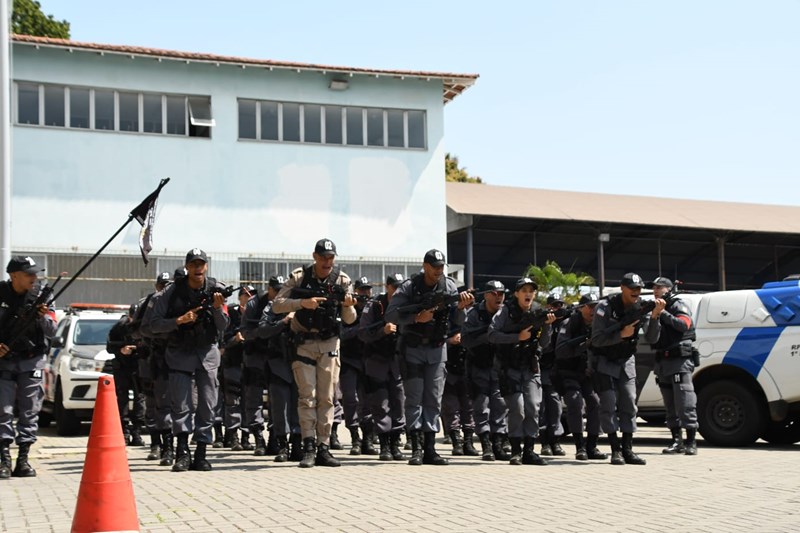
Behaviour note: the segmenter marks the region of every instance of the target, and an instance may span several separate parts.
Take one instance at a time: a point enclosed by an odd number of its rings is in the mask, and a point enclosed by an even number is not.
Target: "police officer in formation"
[[[607,433],[612,452],[611,465],[632,464],[643,465],[647,462],[632,451],[633,434],[636,430],[636,376],[635,357],[640,329],[644,331],[645,342],[652,344],[658,340],[661,328],[659,316],[665,307],[665,301],[657,297],[655,308],[649,316],[640,313],[639,296],[644,285],[641,277],[634,273],[626,273],[622,279],[620,292],[599,303],[596,307],[592,325],[591,350],[593,357],[591,364],[595,386],[600,398],[601,429]],[[622,430],[622,441],[620,442],[618,432]]]
[[[139,378],[139,360],[147,355],[140,347],[140,342],[132,337],[131,326],[138,311],[138,305],[134,304],[130,306],[127,314],[121,317],[108,333],[106,349],[109,353],[114,355],[112,365],[118,409],[120,416],[123,433],[128,446],[144,446],[145,444],[141,436],[141,432],[145,424],[145,399]],[[133,395],[133,409],[129,409],[129,394],[131,390]]]
[[[228,318],[223,309],[225,299],[219,289],[224,289],[212,278],[208,277],[208,256],[202,249],[194,248],[187,253],[185,263],[187,275],[166,288],[153,307],[150,328],[154,334],[167,334],[166,364],[169,370],[169,385],[172,410],[173,432],[178,440],[173,471],[177,472],[189,470],[207,471],[212,468],[206,457],[207,446],[212,443],[212,430],[215,408],[218,398],[218,386],[217,373],[220,363],[219,339],[228,325]],[[189,448],[189,437],[193,429],[197,443],[193,461]],[[193,420],[192,413],[192,394],[194,385],[197,389],[197,402]]]
[[[475,456],[480,455],[474,447],[473,438],[475,426],[472,403],[466,371],[467,350],[462,343],[462,334],[460,330],[455,330],[447,340],[447,348],[446,377],[442,401],[442,419],[444,426],[450,437],[453,456]]]
[[[349,276],[335,267],[336,245],[329,239],[320,239],[315,246],[312,264],[294,271],[274,301],[272,308],[275,313],[295,313],[291,321],[295,352],[292,368],[299,395],[298,407],[303,443],[304,454],[299,466],[305,468],[316,466],[340,467],[340,462],[330,454],[329,442],[333,420],[333,399],[340,372],[339,345],[340,321],[349,324],[356,320],[355,301],[351,291]]]
[[[547,348],[542,348],[540,364],[542,387],[542,400],[540,418],[540,425],[546,429],[541,442],[541,456],[563,456],[567,454],[560,445],[560,438],[564,433],[564,429],[561,423],[562,410],[562,399],[554,384],[553,371],[555,360],[556,337],[560,323],[566,315],[562,312],[565,302],[559,298],[551,295],[547,297],[547,310],[556,314],[556,319],[551,328],[551,339]]]
[[[56,325],[53,311],[45,304],[33,305],[39,292],[36,275],[45,270],[30,257],[14,255],[7,265],[6,271],[10,279],[0,283],[0,480],[12,477],[33,477],[37,474],[28,461],[30,448],[37,439],[38,421],[44,394],[42,375],[50,340],[55,333]],[[13,470],[10,446],[15,440],[18,448],[16,464]],[[16,428],[13,423],[15,401],[19,412]]]
[[[423,272],[416,274],[401,284],[390,301],[385,317],[386,321],[400,326],[400,352],[405,364],[405,414],[412,446],[410,465],[430,464],[447,466],[448,460],[438,455],[435,448],[435,436],[438,431],[445,377],[445,365],[447,357],[446,339],[452,319],[459,326],[463,323],[464,313],[456,313],[451,319],[453,306],[462,311],[473,303],[475,297],[469,292],[458,292],[455,280],[444,275],[445,256],[440,250],[430,249],[423,258]]]
[[[696,338],[691,312],[687,305],[678,298],[673,298],[658,317],[661,327],[660,338],[652,346],[655,352],[655,374],[663,399],[667,415],[666,420],[673,439],[671,444],[663,450],[663,454],[680,454],[697,455],[696,432],[698,427],[696,407],[697,399],[693,386],[692,375],[694,368],[692,341]],[[653,282],[653,293],[656,298],[664,299],[674,287],[673,282],[665,277],[658,277]],[[686,430],[686,441],[682,437],[682,429]]]

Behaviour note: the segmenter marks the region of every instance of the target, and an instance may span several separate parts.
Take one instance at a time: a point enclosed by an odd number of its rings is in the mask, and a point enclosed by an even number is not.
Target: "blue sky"
[[[315,2],[143,0],[128,3],[102,0],[40,0],[44,12],[69,21],[74,40],[338,65],[481,74],[477,84],[445,108],[445,149],[459,157],[461,165],[490,184],[664,197],[800,205],[800,0],[606,1],[535,0],[528,2],[379,2],[371,1]]]

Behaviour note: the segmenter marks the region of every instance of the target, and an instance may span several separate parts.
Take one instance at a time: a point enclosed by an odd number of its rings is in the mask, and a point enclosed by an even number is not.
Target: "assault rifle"
[[[645,301],[639,300],[624,312],[619,321],[609,326],[603,330],[604,335],[608,335],[620,330],[627,326],[639,321],[654,310],[656,305],[655,300],[647,300]],[[665,308],[669,306],[680,298],[678,293],[667,293],[663,298],[666,302]]]
[[[48,286],[46,282],[42,285],[38,294],[33,300],[23,305],[12,318],[7,328],[2,328],[9,333],[4,336],[4,344],[9,347],[9,352],[22,352],[32,349],[34,346],[27,336],[28,331],[35,325],[36,321],[39,317],[39,307],[42,305],[50,305],[52,302],[52,295],[56,286],[59,282],[65,273],[61,273],[57,278],[52,285]]]
[[[293,298],[299,298],[304,299],[306,298],[321,297],[325,298],[329,301],[340,304],[345,301],[345,297],[348,293],[344,287],[338,284],[324,284],[316,289],[300,288],[297,287],[293,288],[291,294]],[[351,294],[355,299],[358,296]],[[365,301],[369,297],[364,297]]]
[[[566,308],[562,308],[555,310],[549,310],[545,308],[537,308],[539,309],[525,311],[523,312],[520,320],[522,325],[521,330],[532,328],[532,331],[536,331],[542,327],[547,319],[547,315],[551,313],[555,315],[557,319],[565,318],[571,313],[571,309]]]
[[[431,292],[425,293],[420,301],[416,303],[412,303],[398,308],[398,312],[405,314],[414,314],[424,310],[439,310],[444,309],[455,303],[459,302],[460,298],[460,293],[450,295],[442,291],[436,290]],[[476,296],[491,292],[495,289],[479,291],[475,291],[475,289],[469,289],[466,291]]]

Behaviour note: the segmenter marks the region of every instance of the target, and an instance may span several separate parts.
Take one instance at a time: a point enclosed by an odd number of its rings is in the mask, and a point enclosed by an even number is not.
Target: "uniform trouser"
[[[171,402],[169,384],[169,378],[168,374],[163,373],[155,376],[153,386],[155,407],[155,411],[154,415],[155,425],[158,430],[167,430],[172,428]]]
[[[223,398],[223,422],[226,429],[231,430],[236,430],[240,428],[242,423],[243,406],[242,397],[242,370],[241,366],[230,366],[228,367],[222,366],[222,378],[224,382],[222,389],[224,391]]]
[[[264,401],[263,400],[264,390],[271,386],[271,378],[268,384],[267,373],[267,356],[262,356],[257,358],[251,355],[248,359],[247,365],[244,370],[243,380],[244,386],[243,402],[244,408],[244,423],[247,428],[257,426],[263,429],[265,420],[263,414]],[[270,411],[270,418],[272,418],[272,412],[274,399],[271,389],[269,393]]]
[[[433,363],[422,363],[406,361],[406,376],[404,381],[405,399],[405,409],[406,425],[409,430],[419,430],[437,433],[439,429],[439,419],[441,412],[441,404],[446,376],[445,361]]]
[[[696,408],[697,399],[690,373],[684,372],[657,378],[666,410],[666,420],[668,428],[673,429],[681,428],[697,429],[698,425]]]
[[[333,403],[334,410],[333,417],[333,422],[337,424],[341,424],[344,419],[344,412],[342,402],[342,395],[341,386],[338,380],[337,381],[335,387]]]
[[[179,371],[169,371],[169,388],[171,403],[172,428],[174,434],[194,432],[197,442],[209,444],[213,441],[212,429],[214,421],[214,409],[218,402],[219,384],[217,374],[217,369],[210,370],[200,367],[192,373]],[[197,399],[194,421],[192,420],[193,392],[196,383]]]
[[[15,434],[13,423],[13,410],[15,401],[18,407],[18,418],[16,426],[16,444],[34,443],[37,439],[38,421],[44,394],[44,389],[41,370],[13,373],[6,371],[0,371],[0,423],[0,442],[14,440]]]
[[[573,435],[581,434],[583,430],[583,413],[585,408],[586,420],[586,430],[588,435],[599,435],[600,431],[599,406],[599,398],[593,387],[590,378],[580,380],[569,378],[564,378],[563,382],[565,394],[564,397],[567,408],[568,424]]]
[[[539,433],[539,412],[542,400],[542,393],[541,378],[539,374],[527,369],[506,368],[501,370],[505,387],[500,391],[504,393],[504,398],[509,410],[508,419],[508,436],[520,438],[525,437],[536,437]]]
[[[372,418],[365,398],[364,381],[364,375],[362,370],[343,362],[340,374],[339,386],[342,396],[343,421],[348,428],[357,428],[361,424],[370,422]]]
[[[123,430],[124,434],[129,434],[131,427],[136,429],[143,428],[145,424],[145,413],[146,409],[145,398],[138,378],[137,369],[126,365],[114,368],[113,372],[117,402]],[[129,409],[129,391],[133,391],[133,408]]]
[[[404,412],[405,395],[403,382],[400,373],[398,362],[396,358],[391,360],[374,357],[365,360],[365,384],[366,398],[370,409],[373,422],[377,433],[381,434],[405,428],[406,422]]]
[[[442,402],[442,418],[445,431],[466,430],[474,430],[475,425],[472,402],[469,392],[468,381],[466,375],[456,375],[448,374],[444,388]]]
[[[496,368],[483,368],[472,366],[469,372],[469,377],[472,389],[473,407],[473,414],[475,422],[475,430],[478,435],[487,432],[504,434],[508,432],[507,420],[508,416],[508,409],[499,389],[499,381]]]
[[[540,426],[545,427],[550,435],[555,436],[560,436],[564,434],[564,429],[561,420],[563,410],[562,399],[560,395],[555,389],[550,377],[552,373],[550,369],[541,369],[542,393],[542,400],[540,418]]]
[[[298,390],[298,414],[303,439],[316,437],[318,442],[327,442],[330,438],[332,425],[334,420],[334,398],[336,385],[339,379],[341,363],[336,352],[321,352],[315,351],[305,344],[297,345],[297,355],[305,360],[295,360],[292,364],[292,370]]]
[[[637,428],[636,423],[637,410],[636,403],[636,380],[635,376],[628,378],[623,368],[619,377],[613,377],[606,374],[595,374],[597,392],[600,399],[600,419],[602,431],[606,433],[613,433],[621,430],[624,434],[635,432]]]
[[[155,405],[153,376],[149,358],[139,359],[138,364],[138,369],[139,383],[141,387],[141,391],[144,397],[145,409],[144,416],[146,428],[149,432],[156,431],[155,414]]]

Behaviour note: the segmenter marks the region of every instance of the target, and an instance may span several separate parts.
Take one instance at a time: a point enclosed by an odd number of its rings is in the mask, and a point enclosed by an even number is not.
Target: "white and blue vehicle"
[[[699,431],[707,442],[721,446],[748,446],[760,438],[774,444],[788,444],[800,442],[800,280],[767,283],[761,289],[741,290],[682,296],[692,309],[697,333],[696,347],[701,354],[701,365],[694,371],[693,380],[698,397]],[[649,421],[663,415],[663,404],[660,393],[651,372],[652,353],[643,348],[637,356],[637,370],[643,382],[637,403],[642,417]]]

